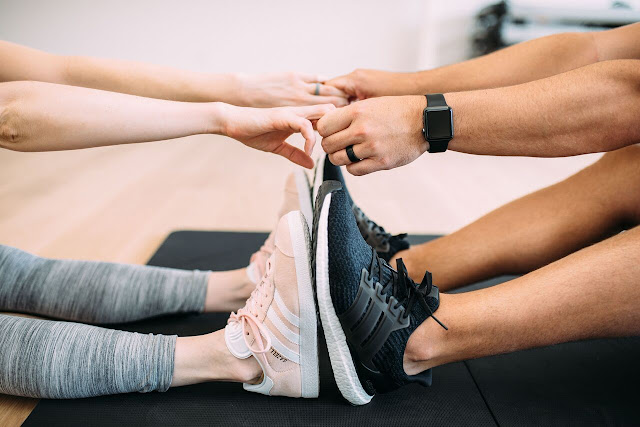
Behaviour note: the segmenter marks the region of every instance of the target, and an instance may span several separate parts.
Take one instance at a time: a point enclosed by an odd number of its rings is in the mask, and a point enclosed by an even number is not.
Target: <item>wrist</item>
[[[220,102],[215,102],[207,104],[208,109],[208,121],[207,133],[211,134],[226,135],[228,134],[227,130],[229,126],[231,113],[233,109],[238,107]]]
[[[212,102],[221,102],[236,105],[242,105],[242,101],[240,98],[241,78],[239,74],[230,73],[226,74],[207,73],[202,81],[203,91],[205,94],[205,100]]]
[[[454,133],[453,137],[449,142],[448,149],[454,151],[465,151],[461,149],[465,144],[465,140],[467,132],[464,125],[464,120],[466,115],[464,98],[465,92],[452,92],[444,94],[448,104],[451,108],[453,112],[453,125]]]
[[[412,95],[408,96],[408,115],[410,119],[411,126],[410,131],[412,136],[414,136],[420,151],[420,155],[424,154],[429,148],[429,143],[425,139],[423,133],[423,113],[426,106],[426,100],[424,96],[420,95]]]
[[[252,106],[254,101],[251,94],[255,92],[251,89],[252,84],[251,79],[251,74],[245,73],[235,73],[231,75],[232,77],[232,84],[235,100],[234,105],[243,106]]]

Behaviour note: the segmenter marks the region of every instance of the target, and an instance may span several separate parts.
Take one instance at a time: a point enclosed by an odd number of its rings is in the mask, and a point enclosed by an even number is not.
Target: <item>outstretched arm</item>
[[[0,40],[0,82],[29,80],[85,87],[167,100],[194,102],[207,102],[218,101],[241,106],[266,107],[332,103],[337,106],[347,105],[346,95],[340,90],[332,86],[318,85],[319,94],[315,96],[316,84],[325,80],[321,76],[299,73],[279,73],[255,75],[243,74],[218,74],[187,71],[137,62],[79,56],[60,56]]]
[[[335,107],[329,104],[313,106],[260,109],[233,106],[221,103],[190,103],[153,99],[99,90],[39,82],[0,83],[0,147],[18,151],[56,151],[161,140],[206,133],[226,135],[236,139],[253,148],[281,155],[302,166],[313,167],[313,161],[309,156],[315,142],[315,134],[311,123]],[[296,132],[301,132],[306,141],[305,152],[286,143],[285,139]]]
[[[509,87],[474,91],[448,93],[444,96],[453,110],[454,138],[450,141],[449,149],[473,154],[544,157],[558,157],[613,150],[640,142],[640,128],[637,123],[640,112],[640,60],[614,60],[591,65],[544,79]],[[428,150],[428,144],[422,136],[422,112],[426,105],[425,96],[398,96],[368,99],[329,113],[318,122],[318,131],[324,138],[321,144],[335,165],[346,165],[351,174],[362,175],[379,170],[395,168],[411,162]],[[363,160],[353,164],[349,160],[344,149],[352,144],[355,155]]]
[[[413,73],[396,73],[373,70],[357,70],[347,75],[330,80],[326,83],[341,89],[353,97],[359,99],[381,96],[455,92],[509,86],[544,78],[601,61],[619,59],[640,59],[640,22],[607,31],[579,33],[564,33],[541,38],[521,43],[484,56],[459,63],[430,70]]]

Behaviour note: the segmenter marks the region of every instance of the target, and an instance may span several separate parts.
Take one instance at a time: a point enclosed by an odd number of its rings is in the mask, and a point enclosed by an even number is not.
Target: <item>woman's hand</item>
[[[329,104],[299,107],[259,108],[237,107],[223,104],[221,133],[237,140],[250,147],[255,149],[280,155],[301,166],[312,169],[314,163],[310,156],[316,141],[316,136],[312,124],[325,114],[335,109],[335,105]],[[294,133],[300,132],[305,139],[304,151],[289,144],[285,140]]]
[[[301,106],[305,105],[332,104],[338,107],[348,105],[347,94],[335,87],[322,84],[326,79],[317,75],[289,72],[286,73],[250,74],[237,74],[239,90],[240,105],[255,107]]]

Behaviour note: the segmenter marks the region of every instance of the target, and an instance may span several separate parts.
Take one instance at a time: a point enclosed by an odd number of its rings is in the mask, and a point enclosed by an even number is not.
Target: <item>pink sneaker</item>
[[[260,384],[243,384],[246,390],[267,395],[312,398],[317,397],[319,392],[319,377],[316,310],[311,281],[310,252],[310,233],[305,219],[301,211],[293,211],[282,217],[274,234],[274,251],[266,263],[266,272],[243,308],[231,314],[225,329],[225,339],[228,349],[235,357],[243,359],[254,356],[263,369],[263,378]]]
[[[278,220],[291,211],[298,210],[302,212],[309,226],[309,231],[313,220],[313,211],[311,197],[311,190],[309,182],[305,173],[302,169],[298,169],[287,177],[285,184],[283,204],[278,214]],[[267,260],[274,251],[275,227],[261,248],[251,256],[247,272],[249,278],[252,282],[257,284],[260,279],[264,274]]]

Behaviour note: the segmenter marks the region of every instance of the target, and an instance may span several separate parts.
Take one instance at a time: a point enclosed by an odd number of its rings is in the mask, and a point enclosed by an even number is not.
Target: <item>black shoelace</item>
[[[404,239],[408,235],[405,233],[399,234],[394,236],[389,233],[381,226],[380,226],[369,218],[358,206],[354,204],[352,208],[355,212],[356,216],[361,218],[366,224],[369,232],[367,238],[371,234],[375,235],[376,241],[379,245],[383,246],[390,242],[392,238],[400,239],[400,240]]]
[[[394,310],[404,305],[405,309],[403,316],[403,320],[408,317],[415,303],[418,302],[438,324],[446,330],[449,330],[444,324],[435,317],[433,312],[427,303],[426,298],[430,293],[433,286],[431,273],[427,270],[421,282],[418,286],[409,276],[403,261],[401,258],[397,259],[397,272],[390,267],[385,261],[378,256],[376,251],[373,249],[370,270],[371,276],[374,276],[377,267],[377,276],[383,285],[383,291],[386,295],[386,301],[388,304],[392,295],[397,299],[397,303],[393,306]],[[383,265],[386,265],[390,270],[392,275],[391,279],[383,284]],[[400,298],[401,292],[404,297]],[[389,287],[391,287],[391,292],[389,293]]]

